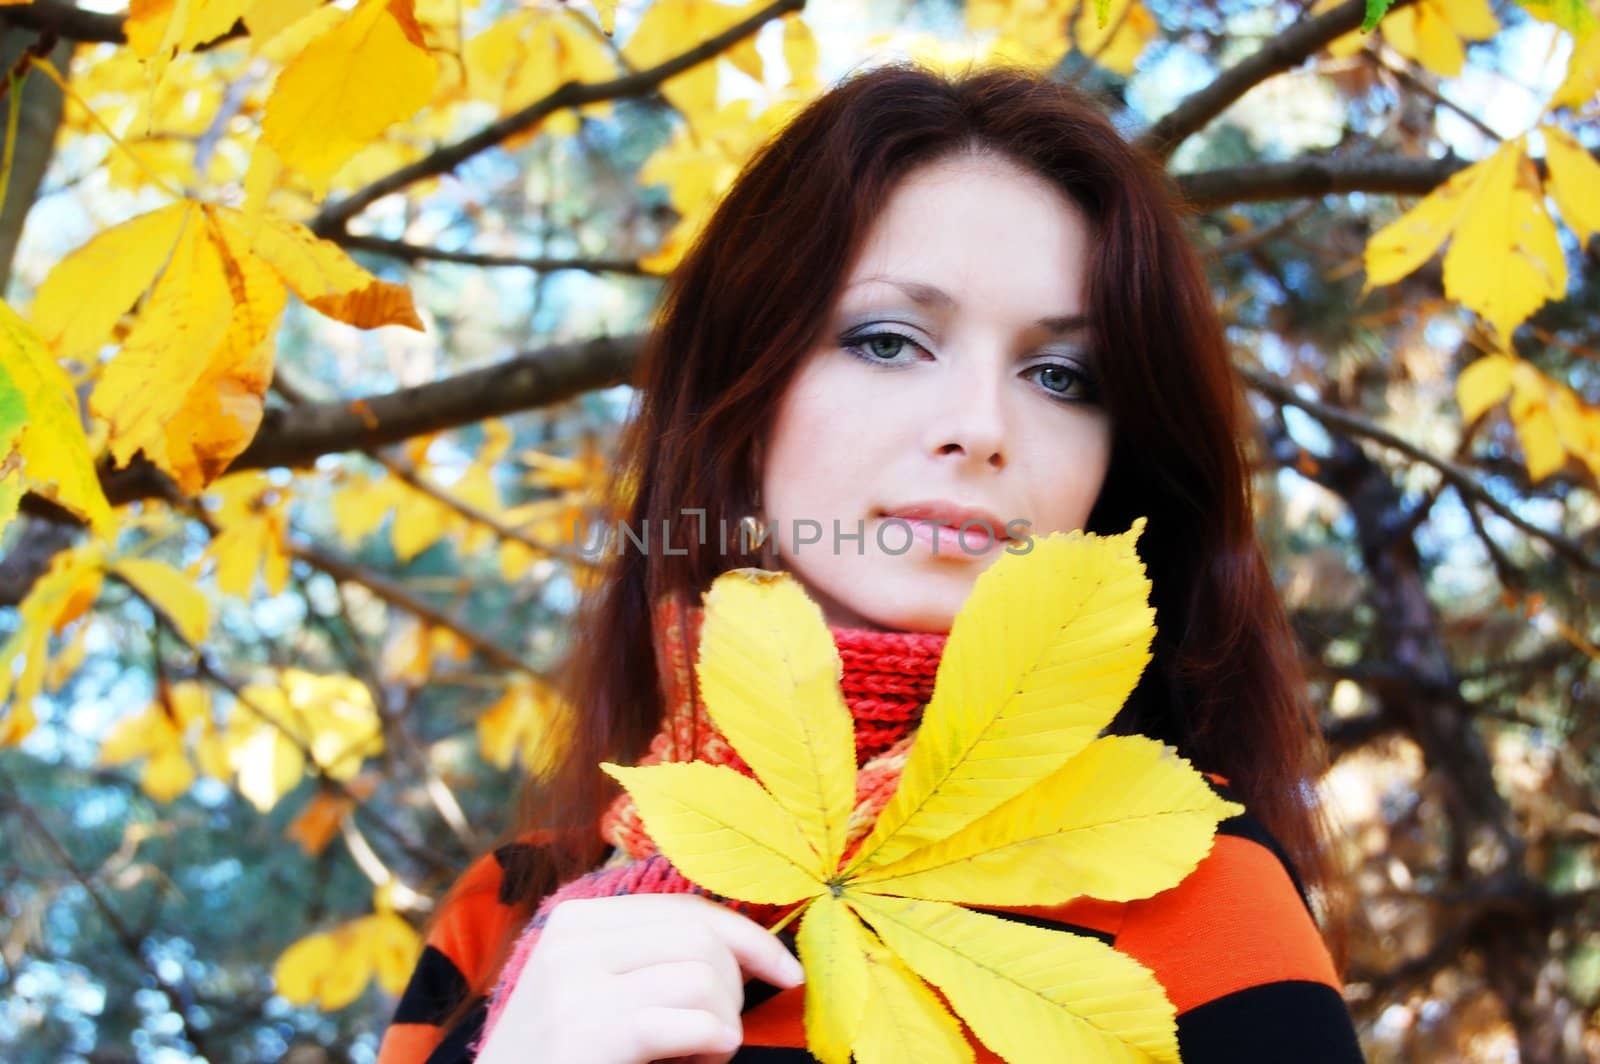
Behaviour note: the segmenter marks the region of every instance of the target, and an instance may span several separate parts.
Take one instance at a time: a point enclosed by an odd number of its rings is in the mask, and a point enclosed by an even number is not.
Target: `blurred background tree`
[[[0,254],[0,901],[0,1054],[7,1060],[370,1060],[420,945],[415,931],[444,887],[503,825],[519,778],[543,768],[553,699],[545,684],[596,563],[577,550],[574,521],[603,522],[611,446],[630,406],[629,371],[659,287],[744,159],[792,110],[854,67],[891,54],[954,66],[994,58],[1041,68],[1099,95],[1121,129],[1166,161],[1188,203],[1256,418],[1260,527],[1296,621],[1334,764],[1324,781],[1361,894],[1347,994],[1372,1061],[1600,1060],[1600,714],[1596,714],[1600,440],[1600,4],[1574,0],[1206,0],[780,0],[735,6],[703,0],[134,0],[130,8],[0,0],[5,113]]]

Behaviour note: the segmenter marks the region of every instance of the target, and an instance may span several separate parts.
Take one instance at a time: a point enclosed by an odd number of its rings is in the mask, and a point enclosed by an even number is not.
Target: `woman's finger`
[[[627,1032],[634,1060],[651,1061],[678,1056],[695,1056],[701,1054],[730,1054],[738,1048],[741,1038],[720,1019],[704,1010],[650,1007],[633,1014]]]
[[[613,975],[623,975],[643,968],[684,961],[701,961],[710,967],[725,995],[736,1000],[742,1000],[744,980],[738,962],[722,938],[699,920],[671,922],[654,922],[594,932],[575,945],[597,969]]]
[[[755,975],[778,987],[794,986],[804,978],[799,961],[776,936],[750,918],[706,897],[692,894],[671,895],[630,895],[568,901],[554,908],[545,929],[546,936],[562,917],[560,935],[570,932],[577,939],[594,930],[616,928],[629,922],[700,921],[723,941],[746,976]]]
[[[742,986],[730,995],[716,972],[707,963],[700,961],[677,961],[647,966],[616,976],[607,983],[609,993],[614,995],[619,1009],[638,1012],[651,1007],[705,1010],[715,1016],[731,1029],[740,1029],[743,1000]]]

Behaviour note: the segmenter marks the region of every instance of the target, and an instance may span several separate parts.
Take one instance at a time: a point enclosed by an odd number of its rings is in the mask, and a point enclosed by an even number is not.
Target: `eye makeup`
[[[1054,360],[1036,361],[1022,370],[1019,375],[1040,377],[1038,386],[1050,399],[1067,404],[1090,403],[1098,401],[1099,389],[1095,374],[1089,367],[1090,357],[1080,348],[1053,347],[1037,353],[1033,357],[1056,355]],[[901,369],[910,367],[917,359],[903,360],[897,357],[909,349],[931,355],[926,346],[914,337],[892,329],[870,327],[842,333],[836,341],[841,350],[869,365],[886,369]],[[1047,372],[1066,375],[1070,378],[1068,390],[1043,384],[1042,376]],[[899,343],[894,353],[887,359],[874,354],[873,345],[891,341]],[[874,316],[869,319],[869,325],[886,324]],[[1077,395],[1070,391],[1071,381],[1077,382]]]

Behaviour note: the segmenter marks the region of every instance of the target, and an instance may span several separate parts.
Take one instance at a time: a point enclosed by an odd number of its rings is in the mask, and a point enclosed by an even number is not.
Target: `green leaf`
[[[1368,32],[1375,28],[1392,5],[1393,0],[1366,0],[1366,14],[1360,28],[1363,32]]]

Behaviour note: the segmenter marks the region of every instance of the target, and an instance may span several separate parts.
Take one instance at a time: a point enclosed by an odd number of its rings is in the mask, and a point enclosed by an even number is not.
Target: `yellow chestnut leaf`
[[[50,638],[86,613],[100,593],[104,578],[104,544],[98,540],[90,540],[57,553],[18,607],[17,625],[0,646],[0,708],[9,706],[9,712],[0,721],[0,747],[20,741],[35,725],[30,703],[41,692],[46,677]],[[15,667],[20,660],[20,673]]]
[[[410,0],[363,0],[344,20],[303,47],[279,75],[262,119],[262,137],[286,166],[303,174],[318,192],[325,192],[334,173],[395,123],[411,117],[431,99],[438,74],[438,64],[429,53]]]
[[[1470,423],[1475,420],[1485,411],[1507,397],[1511,389],[1511,376],[1516,360],[1509,355],[1491,354],[1475,360],[1460,373],[1457,382],[1457,400],[1462,412],[1463,421]]]
[[[98,536],[106,537],[113,533],[111,509],[102,489],[80,417],[77,397],[68,378],[32,328],[5,303],[0,301],[0,420],[0,489],[10,490],[13,511],[23,489],[38,491],[89,522]]]
[[[148,558],[123,558],[112,563],[109,570],[128,582],[134,589],[167,617],[186,641],[193,645],[202,643],[210,631],[211,610],[207,599],[184,573],[165,562]]]
[[[1161,743],[1141,737],[1099,736],[1131,692],[1149,659],[1154,630],[1148,580],[1133,545],[1146,521],[1141,517],[1122,535],[1104,537],[1077,531],[1032,539],[1029,551],[1004,554],[980,575],[954,622],[896,794],[875,822],[841,836],[836,825],[853,811],[857,769],[849,709],[837,688],[842,666],[822,614],[789,574],[739,568],[719,576],[707,593],[696,669],[709,717],[754,775],[700,762],[599,766],[627,789],[660,851],[690,880],[727,898],[797,907],[799,953],[806,969],[805,1026],[808,1049],[826,1064],[899,1060],[971,1061],[972,1053],[956,1021],[927,984],[935,985],[976,1036],[1007,1060],[1044,1062],[1062,1058],[1177,1061],[1175,1008],[1149,969],[1094,938],[1018,924],[963,906],[1056,904],[1081,895],[1122,901],[1147,897],[1180,883],[1210,851],[1217,824],[1243,808],[1218,797],[1196,769]]]
[[[1600,230],[1600,164],[1576,138],[1558,126],[1541,126],[1546,146],[1546,159],[1549,171],[1547,184],[1564,220],[1584,244]],[[1600,39],[1600,31],[1592,36]]]

